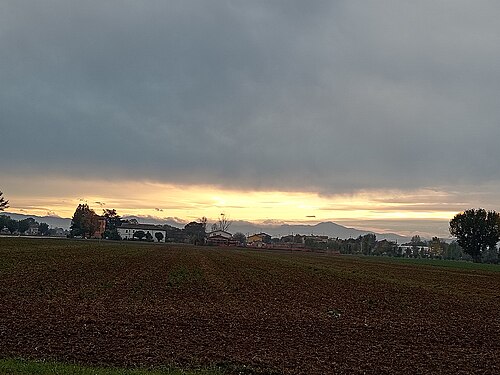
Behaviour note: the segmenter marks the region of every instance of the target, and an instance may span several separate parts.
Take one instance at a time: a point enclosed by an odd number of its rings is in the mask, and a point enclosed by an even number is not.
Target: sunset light
[[[412,192],[383,191],[361,192],[354,194],[322,195],[310,192],[265,191],[249,191],[227,190],[210,186],[160,184],[162,183],[123,181],[117,182],[88,180],[82,181],[53,177],[48,179],[41,178],[37,184],[39,197],[31,197],[23,193],[24,180],[18,179],[11,189],[20,193],[11,195],[12,206],[11,211],[19,213],[29,212],[33,214],[71,217],[77,204],[84,202],[98,212],[105,208],[114,208],[122,215],[131,215],[158,218],[175,218],[181,223],[199,219],[204,216],[214,222],[222,211],[233,220],[240,220],[258,223],[268,222],[299,223],[317,223],[323,221],[347,222],[352,224],[357,222],[359,227],[367,227],[365,221],[378,220],[449,220],[456,212],[452,204],[448,211],[445,204],[450,194],[429,190],[420,190]],[[75,190],[73,194],[64,194],[71,189]]]

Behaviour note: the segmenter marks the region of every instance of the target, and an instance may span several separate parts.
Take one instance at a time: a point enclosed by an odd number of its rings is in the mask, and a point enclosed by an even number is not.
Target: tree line
[[[0,215],[0,232],[5,228],[12,234],[17,233],[21,234],[25,234],[32,226],[36,227],[37,234],[42,236],[54,234],[55,229],[50,229],[48,223],[39,223],[32,218],[28,218],[20,220],[16,220],[7,215]]]
[[[400,245],[387,240],[377,241],[375,235],[371,234],[360,236],[356,239],[330,239],[325,243],[312,242],[308,246],[315,247],[324,247],[346,254],[380,255],[450,259],[464,259],[478,262],[499,263],[499,251],[497,245],[500,239],[500,214],[495,211],[480,209],[469,209],[455,215],[449,222],[449,228],[450,234],[457,239],[449,244],[437,237],[433,237],[430,241],[423,241],[418,235],[414,236],[408,244]]]
[[[322,250],[329,250],[336,251],[342,254],[384,256],[414,258],[433,258],[455,260],[468,259],[468,256],[456,241],[449,243],[435,236],[429,241],[424,240],[418,235],[413,236],[409,242],[404,244],[397,244],[396,242],[387,240],[377,240],[376,234],[367,234],[356,238],[341,239],[339,238],[330,238],[326,241],[322,242],[306,238],[305,243],[307,248]]]

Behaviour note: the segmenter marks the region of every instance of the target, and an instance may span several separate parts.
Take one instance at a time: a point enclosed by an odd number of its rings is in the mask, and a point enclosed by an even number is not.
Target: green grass
[[[167,286],[175,288],[176,287],[180,287],[185,285],[189,285],[190,283],[199,282],[203,282],[203,275],[201,269],[188,269],[187,267],[181,266],[182,267],[177,267],[171,270],[168,274],[168,279]]]
[[[500,265],[483,263],[475,263],[467,261],[455,260],[427,259],[404,258],[392,257],[377,257],[361,256],[365,260],[391,262],[407,264],[432,266],[450,268],[454,268],[464,270],[476,270],[494,272],[500,272]]]
[[[66,364],[58,362],[47,362],[19,359],[10,359],[0,359],[0,374],[3,375],[221,375],[226,373],[220,368],[210,368],[187,370],[183,370],[176,368],[166,367],[158,369],[131,369],[115,368],[95,367],[81,366],[73,364]]]

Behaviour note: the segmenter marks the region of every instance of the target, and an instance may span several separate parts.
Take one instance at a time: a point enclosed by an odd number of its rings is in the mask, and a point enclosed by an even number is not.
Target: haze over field
[[[500,49],[500,3],[489,1],[305,1],[214,1],[188,0],[128,2],[118,1],[6,1],[0,3],[0,80],[2,87],[0,94],[0,188],[10,203],[11,212],[70,217],[78,203],[85,201],[98,212],[100,207],[117,209],[120,214],[178,218],[189,221],[204,215],[213,221],[222,211],[234,219],[261,223],[315,223],[326,221],[379,232],[447,236],[447,222],[455,213],[474,206],[500,211],[500,148],[497,143],[500,138]]]

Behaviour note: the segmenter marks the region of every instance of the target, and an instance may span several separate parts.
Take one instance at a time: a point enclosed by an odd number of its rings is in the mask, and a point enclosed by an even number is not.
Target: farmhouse
[[[25,233],[27,235],[38,235],[39,231],[39,224],[37,223],[33,223],[32,225],[31,223],[28,229]]]
[[[133,224],[125,223],[118,227],[117,226],[117,231],[121,238],[126,240],[135,239],[134,234],[137,232],[142,231],[147,236],[149,232],[149,234],[154,242],[165,242],[166,238],[166,230],[162,227],[157,225],[145,224]],[[161,236],[156,234],[161,232]],[[159,241],[158,238],[162,238]]]
[[[247,238],[247,245],[250,246],[259,247],[263,247],[266,245],[271,243],[271,236],[265,233],[257,233],[259,234],[254,234],[248,237]]]
[[[232,234],[228,232],[221,230],[216,230],[209,233],[208,234],[207,243],[211,245],[221,245],[230,246],[228,245],[234,246],[238,245],[238,241],[233,240],[232,238]]]

